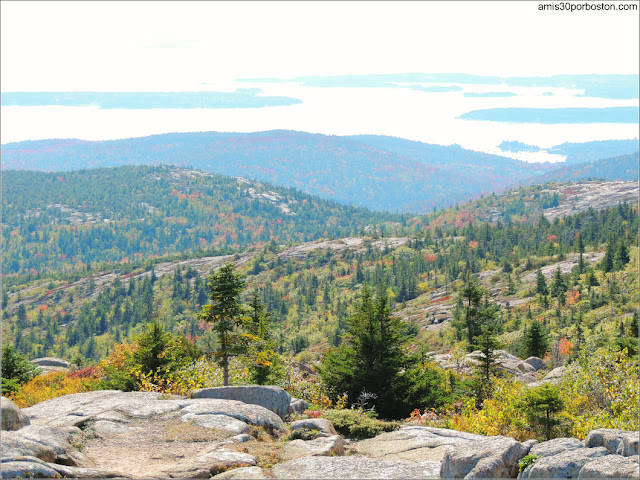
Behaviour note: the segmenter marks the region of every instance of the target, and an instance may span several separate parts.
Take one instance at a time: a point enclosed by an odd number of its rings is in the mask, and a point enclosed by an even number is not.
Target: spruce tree
[[[229,358],[246,352],[246,338],[235,331],[242,323],[243,309],[239,301],[239,296],[246,285],[240,274],[234,273],[234,266],[229,263],[222,267],[216,272],[209,276],[208,286],[211,303],[204,306],[198,316],[213,325],[213,331],[216,335],[218,347],[213,353],[218,359],[219,364],[223,369],[223,382],[225,386],[229,386]]]
[[[549,294],[549,291],[547,286],[546,279],[542,272],[540,268],[538,268],[536,274],[536,292],[544,297],[545,296]]]
[[[401,372],[406,365],[407,357],[402,346],[400,320],[391,317],[385,288],[381,285],[375,299],[365,283],[361,291],[359,300],[355,306],[355,310],[348,323],[348,330],[340,347],[331,349],[323,357],[319,372],[332,397],[336,398],[346,392],[349,403],[355,404],[363,392],[374,395],[373,403],[378,413],[385,417],[393,417],[398,415],[401,409],[402,391],[403,386]]]
[[[527,331],[524,339],[526,355],[543,358],[548,349],[549,344],[547,335],[544,331],[543,327],[539,321],[533,321]]]

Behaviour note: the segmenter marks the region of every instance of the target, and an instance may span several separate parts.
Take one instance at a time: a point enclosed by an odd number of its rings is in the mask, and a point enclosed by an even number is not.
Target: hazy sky
[[[230,81],[240,77],[419,72],[459,72],[496,75],[545,75],[569,73],[638,73],[639,35],[638,12],[586,12],[538,11],[538,1],[454,2],[137,2],[1,2],[1,91],[83,91],[233,89]]]

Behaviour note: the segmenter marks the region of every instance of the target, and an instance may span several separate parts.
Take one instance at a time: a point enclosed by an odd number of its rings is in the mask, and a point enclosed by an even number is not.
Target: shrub
[[[14,393],[10,397],[19,407],[24,408],[46,400],[60,396],[97,390],[101,388],[101,382],[100,377],[102,372],[96,369],[93,375],[84,377],[76,376],[72,376],[74,372],[57,371],[37,376],[22,386]]]
[[[331,421],[336,431],[342,435],[357,438],[372,438],[384,432],[392,431],[399,428],[399,423],[382,421],[375,418],[375,413],[371,411],[364,411],[357,409],[341,409],[343,410],[330,409],[325,412],[323,416]]]

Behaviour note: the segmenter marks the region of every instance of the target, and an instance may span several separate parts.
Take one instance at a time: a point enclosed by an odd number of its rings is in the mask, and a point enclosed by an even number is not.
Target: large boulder
[[[629,478],[636,479],[640,478],[640,469],[637,456],[629,457],[625,457],[618,455],[607,455],[590,461],[583,466],[578,474],[578,478]]]
[[[451,448],[446,451],[442,463],[441,478],[514,478],[518,475],[519,461],[529,452],[529,445],[525,445],[509,437],[496,436],[492,437],[486,437],[482,440],[465,443],[462,448]]]
[[[319,456],[299,458],[274,465],[271,470],[275,478],[284,479],[399,479],[437,478],[440,468],[440,462],[434,461],[428,461],[419,463],[404,461],[393,461],[356,456],[335,457]]]
[[[529,478],[573,478],[577,477],[582,467],[594,459],[608,455],[609,452],[602,446],[597,448],[581,448],[570,450],[566,450],[558,454],[536,459],[533,464],[526,468],[518,478],[526,479]]]
[[[245,386],[233,386],[208,388],[195,390],[191,396],[195,399],[219,399],[234,400],[249,404],[259,405],[272,411],[284,420],[287,416],[291,399],[290,395],[280,387],[274,386],[268,386],[249,385]]]
[[[30,420],[13,401],[3,396],[0,399],[1,421],[1,430],[18,430],[21,428],[30,424]]]
[[[562,380],[564,376],[569,372],[568,368],[564,366],[561,366],[553,369],[549,372],[540,380],[536,382],[529,384],[530,387],[537,387],[542,385],[548,383],[555,385],[559,384]]]
[[[1,454],[2,458],[15,457],[35,457],[49,463],[55,462],[56,457],[56,453],[53,448],[23,437],[16,431],[7,431],[2,434],[1,449]]]
[[[610,453],[624,456],[639,455],[638,447],[640,434],[640,431],[629,431],[617,429],[603,429],[594,430],[590,432],[585,440],[586,447],[597,447],[601,446],[606,448]]]
[[[532,366],[536,371],[539,370],[545,366],[543,360],[538,357],[532,356],[533,357],[528,357],[524,362]]]

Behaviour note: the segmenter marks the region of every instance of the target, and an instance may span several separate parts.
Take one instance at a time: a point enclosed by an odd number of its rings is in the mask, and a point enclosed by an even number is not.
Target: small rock
[[[301,399],[292,398],[289,406],[288,413],[291,414],[297,414],[295,413],[301,414],[305,412],[308,408],[308,404],[305,400]]]
[[[14,431],[30,424],[30,420],[13,401],[3,396],[0,399],[1,421],[1,429],[4,430]]]
[[[310,430],[317,430],[326,433],[330,435],[338,435],[332,424],[328,419],[318,418],[311,418],[309,419],[304,419],[292,422],[290,425],[291,430],[305,429]]]
[[[216,475],[212,478],[221,479],[268,479],[261,467],[253,466],[251,467],[243,467],[237,468],[220,473]]]
[[[636,479],[640,478],[640,469],[637,457],[625,457],[618,455],[607,455],[588,462],[583,466],[578,475],[578,478],[631,478]]]

